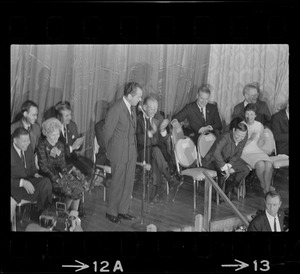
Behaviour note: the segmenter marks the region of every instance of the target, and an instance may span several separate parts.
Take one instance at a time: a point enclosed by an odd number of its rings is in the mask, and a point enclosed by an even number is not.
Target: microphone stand
[[[147,126],[145,114],[143,114],[144,122],[144,138],[143,157],[143,184],[142,182],[143,187],[142,191],[141,210],[141,218],[140,222],[134,223],[132,225],[133,228],[139,230],[146,231],[146,226],[147,226],[144,222],[144,203],[145,197],[146,173],[146,158],[147,132]]]

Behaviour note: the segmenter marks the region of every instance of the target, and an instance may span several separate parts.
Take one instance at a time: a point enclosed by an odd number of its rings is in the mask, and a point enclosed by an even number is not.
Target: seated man
[[[289,103],[287,103],[287,107],[284,109],[272,115],[272,129],[276,143],[277,154],[284,154],[289,155]]]
[[[38,107],[34,102],[30,101],[26,101],[22,104],[21,109],[22,118],[16,121],[11,124],[11,133],[12,135],[16,128],[21,127],[25,128],[29,132],[30,136],[30,144],[34,152],[35,152],[36,148],[38,144],[41,133],[40,125],[37,122],[36,124],[38,112]]]
[[[252,83],[246,85],[243,90],[243,94],[245,99],[244,101],[236,105],[234,108],[232,116],[232,120],[238,117],[244,120],[245,120],[245,112],[244,110],[247,104],[251,103],[255,104],[255,105],[257,109],[257,113],[256,120],[260,122],[265,126],[269,127],[270,129],[271,123],[271,114],[268,106],[265,102],[260,100],[259,97],[259,88],[258,83]]]
[[[197,146],[197,141],[199,136],[203,133],[208,131],[214,133],[217,137],[221,134],[222,126],[217,105],[216,103],[208,103],[211,94],[210,89],[206,87],[200,87],[198,91],[197,97],[196,101],[186,105],[178,114],[174,115],[172,119],[177,119],[181,124],[186,118],[193,132],[194,133],[190,136]]]
[[[238,124],[233,124],[233,129],[225,133],[218,138],[213,145],[205,157],[203,161],[203,166],[210,169],[214,169],[218,172],[218,177],[223,179],[228,179],[232,172],[233,180],[227,182],[225,192],[229,199],[234,186],[238,186],[243,179],[248,175],[250,171],[245,162],[241,159],[241,155],[247,141],[248,140],[247,127],[243,122]]]
[[[78,131],[76,123],[72,119],[72,114],[71,107],[69,102],[59,102],[55,107],[57,111],[58,119],[61,121],[62,125],[61,135],[60,136],[59,141],[63,143],[65,147],[65,154],[66,160],[68,165],[73,165],[76,167],[86,176],[87,180],[91,180],[93,173],[93,165],[91,160],[76,153],[82,149],[82,145],[84,141],[84,137],[79,137]]]
[[[171,156],[168,150],[168,139],[170,136],[167,132],[166,128],[169,122],[168,120],[163,118],[160,114],[157,113],[158,105],[157,100],[153,97],[145,97],[143,104],[143,109],[144,115],[141,111],[137,117],[137,131],[138,161],[151,163],[153,171],[153,184],[155,188],[153,197],[153,202],[158,202],[160,197],[161,190],[162,174],[163,174],[168,182],[170,187],[175,187],[178,185],[178,181],[170,176],[170,169],[168,164],[171,160]],[[147,125],[146,159],[144,159],[145,120]]]
[[[279,232],[284,231],[284,226],[283,228],[284,220],[284,214],[285,213],[280,210],[279,210],[282,203],[281,199],[281,195],[278,192],[274,191],[270,191],[265,194],[265,203],[266,209],[261,213],[255,216],[249,225],[247,231],[264,232],[262,231],[269,232]]]
[[[41,211],[46,208],[50,206],[52,201],[52,186],[50,180],[46,178],[39,175],[35,165],[35,162],[33,150],[30,145],[30,141],[29,132],[25,129],[23,127],[19,127],[14,131],[12,136],[11,153],[11,195],[19,204],[21,200],[32,201],[37,201],[38,210]]]

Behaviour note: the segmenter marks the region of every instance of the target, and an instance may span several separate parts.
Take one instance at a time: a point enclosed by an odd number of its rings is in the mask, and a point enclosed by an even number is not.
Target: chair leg
[[[274,186],[275,177],[276,177],[278,170],[279,169],[275,168],[274,169],[271,180],[271,186]]]
[[[193,197],[194,195],[193,199],[194,205],[194,210],[196,210],[196,182],[197,181],[193,180],[193,186],[194,190]]]

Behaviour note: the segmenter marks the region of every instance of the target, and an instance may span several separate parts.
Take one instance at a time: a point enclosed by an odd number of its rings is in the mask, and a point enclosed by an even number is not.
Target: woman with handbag
[[[74,210],[78,211],[79,201],[83,194],[85,187],[85,177],[80,171],[73,168],[68,172],[65,158],[64,145],[59,141],[60,133],[62,126],[61,122],[55,118],[49,118],[42,123],[42,132],[46,138],[41,141],[37,148],[38,162],[41,174],[50,178],[53,188],[53,192],[64,197],[67,209],[68,210]]]

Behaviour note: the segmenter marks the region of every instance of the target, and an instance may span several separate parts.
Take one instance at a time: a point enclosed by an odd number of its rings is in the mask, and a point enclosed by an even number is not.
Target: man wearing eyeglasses
[[[235,118],[239,117],[243,119],[245,118],[244,115],[244,108],[245,108],[247,104],[251,103],[255,104],[258,111],[257,111],[256,115],[256,120],[260,122],[266,127],[271,127],[271,114],[268,106],[266,102],[260,100],[259,97],[259,83],[253,82],[255,83],[248,84],[244,87],[243,92],[243,93],[245,100],[235,106],[233,112],[232,116],[232,120]]]

